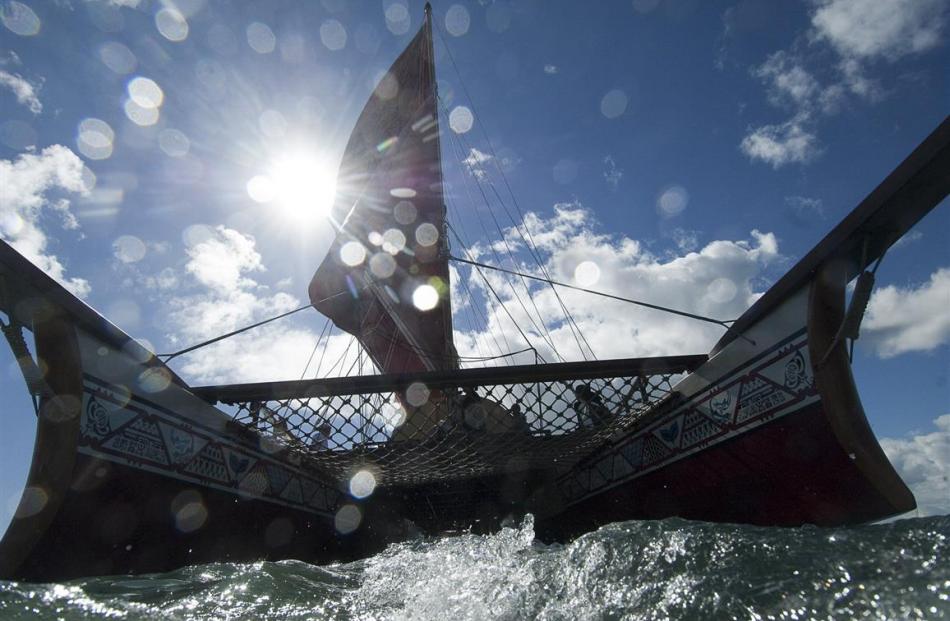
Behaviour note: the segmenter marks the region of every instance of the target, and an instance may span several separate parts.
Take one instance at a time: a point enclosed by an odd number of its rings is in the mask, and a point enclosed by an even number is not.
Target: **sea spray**
[[[851,528],[764,528],[673,520],[616,522],[565,545],[538,543],[530,516],[519,526],[488,536],[469,534],[419,539],[395,545],[375,556],[355,563],[315,566],[296,561],[205,565],[145,576],[104,577],[41,585],[0,582],[0,618],[5,619],[378,619],[936,619],[950,618],[950,517],[927,518]]]

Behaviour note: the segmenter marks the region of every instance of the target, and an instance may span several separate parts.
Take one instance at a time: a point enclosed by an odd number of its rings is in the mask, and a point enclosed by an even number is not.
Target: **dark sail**
[[[309,285],[310,302],[342,329],[356,336],[379,368],[386,374],[458,368],[458,361],[453,342],[439,136],[438,113],[430,14],[428,10],[423,26],[380,83],[363,110],[350,137],[339,169],[337,196],[331,215],[338,230],[337,238]],[[349,294],[332,297],[343,290]]]

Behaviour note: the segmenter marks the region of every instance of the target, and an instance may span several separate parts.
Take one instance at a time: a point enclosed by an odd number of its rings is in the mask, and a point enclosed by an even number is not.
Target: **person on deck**
[[[329,450],[329,445],[330,437],[332,433],[332,426],[327,422],[323,422],[317,429],[313,436],[312,447],[318,450]]]
[[[580,428],[589,429],[594,429],[607,424],[612,417],[607,407],[604,405],[600,395],[596,392],[592,390],[588,384],[579,384],[573,387],[576,399],[572,405],[578,417],[578,424]]]

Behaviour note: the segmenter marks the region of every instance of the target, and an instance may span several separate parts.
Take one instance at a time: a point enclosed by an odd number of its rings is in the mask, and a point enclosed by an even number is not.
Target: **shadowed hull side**
[[[853,379],[844,341],[834,339],[845,316],[846,271],[836,262],[822,269],[812,282],[747,331],[745,338],[736,340],[677,386],[687,394],[677,406],[585,461],[559,480],[560,491],[571,504],[551,519],[541,520],[537,526],[541,535],[561,540],[609,522],[630,519],[660,519],[669,517],[778,526],[856,524],[916,509],[915,499],[888,460],[868,424]],[[722,358],[729,360],[734,349],[761,350],[743,354],[743,363],[723,370]],[[785,339],[764,347],[768,334],[790,334]],[[704,376],[717,378],[710,383],[690,381]]]
[[[231,493],[185,484],[178,480],[81,454],[76,457],[75,477],[56,516],[35,544],[28,559],[10,576],[18,580],[49,581],[96,575],[159,572],[199,563],[294,558],[312,561],[346,556],[345,542],[335,538],[332,519],[257,500],[240,498]]]
[[[635,519],[660,519],[672,517],[718,522],[746,523],[766,526],[835,525],[860,523],[912,509],[913,505],[896,508],[874,487],[837,442],[821,405],[816,404],[677,463],[579,502],[554,518],[537,521],[536,531],[542,539],[563,541],[611,522]]]

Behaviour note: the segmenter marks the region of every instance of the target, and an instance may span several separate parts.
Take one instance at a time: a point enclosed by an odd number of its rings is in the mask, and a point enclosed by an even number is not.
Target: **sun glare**
[[[265,174],[253,177],[247,184],[247,191],[251,198],[260,203],[266,203],[277,208],[282,217],[297,222],[306,222],[325,218],[329,213],[335,197],[335,178],[324,162],[309,153],[293,153],[276,159]]]

